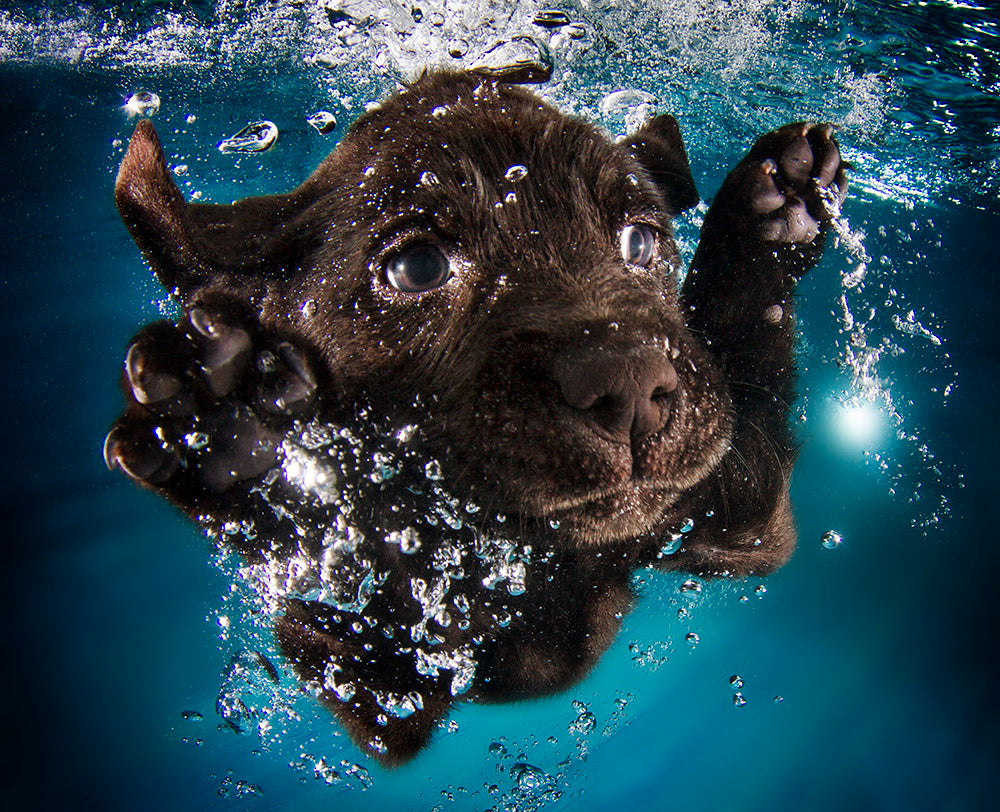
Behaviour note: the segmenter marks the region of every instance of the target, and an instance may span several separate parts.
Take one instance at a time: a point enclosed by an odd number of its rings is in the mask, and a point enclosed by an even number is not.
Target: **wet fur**
[[[419,751],[454,700],[504,701],[562,690],[584,676],[610,644],[632,603],[631,572],[645,566],[732,577],[768,573],[786,561],[795,543],[787,486],[796,451],[786,422],[794,391],[792,292],[796,281],[819,257],[829,213],[819,198],[820,187],[842,199],[847,181],[828,128],[793,124],[762,139],[731,173],[706,218],[699,248],[682,289],[669,218],[698,201],[677,124],[663,115],[617,146],[589,123],[563,115],[524,89],[461,73],[425,77],[359,119],[313,175],[293,193],[221,206],[186,204],[171,180],[151,124],[140,123],[119,175],[115,195],[124,220],[156,272],[191,314],[178,325],[155,324],[136,337],[123,383],[128,408],[107,439],[107,459],[210,526],[253,518],[258,541],[237,543],[248,560],[277,557],[305,546],[318,556],[330,510],[316,508],[299,540],[250,493],[277,458],[268,450],[298,417],[366,429],[359,412],[383,427],[420,426],[405,448],[388,449],[400,459],[401,473],[390,482],[361,483],[357,526],[370,540],[407,527],[419,527],[423,546],[412,556],[380,541],[370,548],[386,578],[363,613],[372,622],[355,631],[357,617],[316,602],[289,600],[276,618],[275,637],[303,680],[334,711],[355,741],[385,763],[401,763]],[[665,418],[655,432],[630,435],[605,415],[568,404],[566,382],[610,363],[641,377],[651,364],[676,372],[676,387],[661,397]],[[458,698],[449,687],[450,673],[417,674],[413,662],[422,643],[404,634],[422,619],[411,593],[415,577],[429,585],[443,574],[470,600],[464,628],[441,626],[426,651],[474,651],[475,679]],[[415,238],[441,246],[453,262],[450,282],[420,295],[399,294],[384,283],[384,261]],[[485,539],[506,539],[525,554],[528,590],[520,596],[482,586],[487,564],[470,552]],[[425,521],[428,488],[420,464],[431,457],[441,460],[448,491],[483,508],[459,530]],[[623,225],[644,222],[659,233],[657,258],[645,269],[623,264],[617,241]],[[211,428],[219,442],[200,454],[149,439],[154,427],[178,437],[194,422]],[[379,695],[419,691],[424,709],[379,725]],[[325,681],[331,662],[357,690],[344,702]],[[688,516],[696,521],[677,552],[665,557],[660,550]],[[434,553],[456,547],[459,568],[444,571]],[[514,163],[528,168],[520,181],[504,178]],[[248,360],[263,350],[270,360],[260,368]]]

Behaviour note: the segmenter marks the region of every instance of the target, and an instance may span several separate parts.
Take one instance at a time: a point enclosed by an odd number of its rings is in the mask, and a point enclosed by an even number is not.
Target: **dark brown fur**
[[[270,489],[268,508],[258,498],[262,476],[282,461],[275,449],[296,417],[349,426],[398,462],[399,474],[384,481],[359,464],[352,517],[383,580],[362,611],[352,613],[315,600],[287,599],[276,620],[276,638],[306,684],[334,710],[354,740],[388,764],[416,754],[457,695],[486,702],[534,696],[566,688],[587,673],[612,640],[631,605],[630,572],[645,565],[732,577],[770,572],[788,559],[795,541],[786,487],[795,455],[786,417],[794,392],[792,297],[794,281],[818,259],[828,214],[819,192],[841,199],[847,183],[828,127],[794,124],[761,139],[728,178],[708,214],[693,266],[682,289],[669,218],[698,200],[675,120],[663,115],[618,146],[586,122],[564,116],[525,90],[468,74],[428,76],[360,118],[314,174],[293,193],[220,206],[186,204],[170,179],[153,128],[141,122],[122,166],[115,194],[124,219],[158,275],[191,315],[178,325],[152,325],[133,342],[124,383],[128,409],[108,438],[107,459],[211,527],[252,518],[258,535],[235,543],[251,562],[295,554],[320,558],[337,510]],[[416,243],[435,245],[450,259],[450,281],[418,295],[394,290],[385,277],[388,260]],[[623,262],[618,235],[631,223],[657,234],[656,256],[646,267]],[[452,652],[474,660],[475,678],[456,692],[452,669],[427,667],[425,656]],[[426,621],[414,596],[415,583],[444,585],[449,615]],[[452,496],[481,509],[463,522],[428,522],[428,505]],[[523,561],[525,593],[484,584],[500,560]],[[418,692],[423,708],[403,718],[385,718],[386,696]],[[419,528],[422,546],[410,556],[381,539],[408,527]],[[208,449],[193,451],[177,441],[194,426],[212,436]],[[441,460],[444,490],[424,478],[422,464]],[[661,552],[688,517],[695,520],[676,552]],[[406,423],[420,428],[402,444],[390,439]],[[355,691],[346,701],[333,687],[349,680]],[[514,164],[527,168],[521,179],[507,176]],[[458,593],[470,606],[456,611]]]

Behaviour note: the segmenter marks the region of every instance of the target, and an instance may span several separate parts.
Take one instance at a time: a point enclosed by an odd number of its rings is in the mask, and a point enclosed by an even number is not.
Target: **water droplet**
[[[431,112],[432,117],[437,118],[443,117],[448,111],[446,107],[442,106],[438,106],[433,108]]]
[[[185,122],[190,125],[196,122],[197,116],[193,114],[188,114],[185,118]]]
[[[427,479],[434,481],[440,481],[443,477],[440,463],[436,460],[429,460],[424,467],[424,474]]]
[[[690,518],[685,518],[679,530],[680,533],[688,533],[692,531],[695,525],[694,519]]]
[[[746,704],[746,700],[742,693],[738,692],[733,695],[733,705],[736,707],[741,707]]]
[[[741,676],[737,675],[732,675],[729,680],[729,684],[736,689],[740,689],[744,686],[744,682]]]
[[[307,319],[311,319],[316,315],[317,309],[317,302],[313,299],[308,299],[302,304],[301,309],[302,315]]]
[[[188,165],[184,164],[180,164],[173,167],[172,166],[172,170],[176,176],[184,176],[188,174],[189,169]]]
[[[328,134],[336,128],[337,122],[336,118],[330,112],[323,110],[319,110],[307,117],[306,122],[319,132],[324,135]]]
[[[514,164],[507,168],[504,175],[505,179],[510,182],[518,182],[528,175],[528,170],[526,166],[519,164]]]
[[[129,96],[125,103],[125,108],[130,117],[152,117],[158,112],[161,103],[160,98],[156,93],[149,91],[139,90]]]
[[[506,193],[503,200],[505,204],[511,204],[517,202],[517,197],[515,192],[511,191]]]
[[[840,546],[843,540],[842,535],[838,532],[834,530],[828,530],[821,535],[821,545],[826,549],[834,549]]]
[[[432,188],[441,184],[437,176],[432,171],[425,171],[421,173],[419,180],[421,185],[427,188]]]
[[[520,35],[496,43],[474,61],[470,68],[472,72],[513,83],[528,84],[545,82],[550,78],[553,68],[553,58],[546,45],[531,37]]]
[[[218,144],[219,151],[225,154],[259,153],[267,150],[273,145],[278,136],[278,129],[274,123],[266,120],[249,124],[234,135],[222,141]]]
[[[759,585],[754,588],[754,594],[761,598],[765,593],[766,595],[767,589],[765,585]]]
[[[632,187],[639,187],[640,183],[639,177],[632,173],[630,173],[626,176],[626,180]]]
[[[559,528],[561,523],[557,520],[553,519],[548,522],[550,523],[549,524],[550,528],[554,530]]]
[[[624,89],[607,95],[601,102],[599,108],[602,117],[609,128],[620,133],[632,133],[638,130],[649,120],[655,116],[657,101],[655,97],[645,91],[634,89]]]
[[[691,632],[686,635],[685,640],[693,647],[697,645],[700,641],[700,637],[697,633]]]

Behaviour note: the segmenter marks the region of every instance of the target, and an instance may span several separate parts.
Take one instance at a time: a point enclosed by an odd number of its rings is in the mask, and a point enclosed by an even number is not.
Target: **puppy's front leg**
[[[846,168],[829,125],[791,124],[762,137],[728,176],[707,213],[700,242],[681,293],[690,330],[702,337],[722,369],[733,403],[734,433],[730,449],[712,477],[700,486],[694,500],[708,515],[670,565],[701,572],[739,574],[768,572],[785,562],[795,542],[788,500],[788,479],[795,456],[795,444],[787,422],[795,388],[793,294],[796,282],[821,258],[827,227],[847,192]]]

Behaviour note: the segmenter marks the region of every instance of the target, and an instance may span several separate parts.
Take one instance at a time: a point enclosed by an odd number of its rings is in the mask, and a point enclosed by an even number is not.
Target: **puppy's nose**
[[[566,403],[583,414],[595,427],[616,441],[626,443],[657,432],[664,427],[670,412],[670,396],[678,382],[676,370],[662,351],[654,347],[643,346],[623,352],[595,351],[557,365],[556,376]]]

